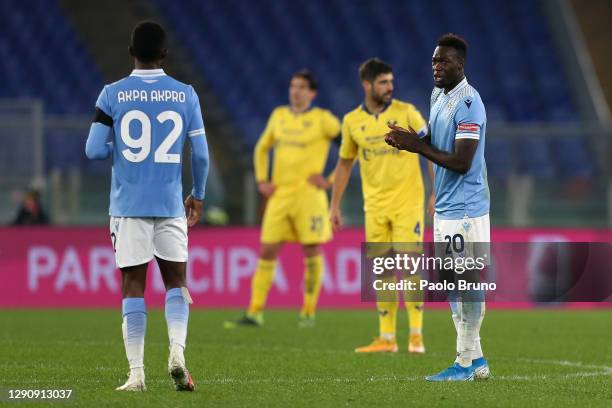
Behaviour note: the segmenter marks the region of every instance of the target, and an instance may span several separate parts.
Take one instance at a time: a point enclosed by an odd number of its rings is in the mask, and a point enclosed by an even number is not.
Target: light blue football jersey
[[[486,112],[479,94],[464,78],[457,86],[446,94],[442,88],[434,88],[431,98],[430,121],[431,144],[440,150],[450,152],[454,151],[455,140],[468,138],[478,140],[478,146],[472,161],[471,167],[467,173],[463,175],[438,165],[434,164],[436,204],[435,211],[441,219],[460,219],[466,216],[471,217],[478,217],[489,213],[490,200],[485,159]]]
[[[148,70],[135,70],[127,77],[104,87],[96,103],[96,107],[111,118],[103,122],[113,129],[109,151],[113,161],[109,212],[111,216],[134,217],[177,217],[185,215],[182,186],[182,153],[185,140],[189,137],[192,148],[192,172],[194,180],[193,196],[201,201],[204,196],[204,186],[208,170],[208,153],[202,116],[198,97],[192,86],[184,84],[165,74],[162,69]],[[205,156],[206,161],[196,160]]]

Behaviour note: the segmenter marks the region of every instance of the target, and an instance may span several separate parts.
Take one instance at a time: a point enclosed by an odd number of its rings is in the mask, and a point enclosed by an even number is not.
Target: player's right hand
[[[393,124],[389,124],[388,127],[392,130],[386,134],[384,139],[387,144],[400,150],[403,150],[415,153],[419,153],[419,145],[421,141],[417,133],[410,127],[406,129]]]
[[[189,227],[193,226],[200,220],[202,213],[203,205],[203,201],[195,199],[191,194],[186,199],[184,203],[185,208],[187,217],[187,222]]]
[[[340,230],[342,228],[343,224],[343,220],[341,210],[338,208],[332,208],[330,212],[330,219],[333,231],[336,232]]]
[[[320,189],[326,190],[332,187],[332,184],[324,177],[320,174],[313,174],[308,178],[308,182],[312,185]]]
[[[274,192],[276,188],[274,184],[266,181],[267,182],[258,182],[258,189],[261,194],[265,197],[267,198],[271,196]]]

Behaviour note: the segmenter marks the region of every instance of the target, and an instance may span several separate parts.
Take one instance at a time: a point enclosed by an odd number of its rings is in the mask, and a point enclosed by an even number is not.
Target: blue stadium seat
[[[85,138],[83,134],[71,132],[50,132],[45,135],[45,164],[48,169],[52,169],[67,170],[75,168],[80,168],[84,160]]]
[[[519,160],[519,172],[522,174],[528,174],[533,176],[538,179],[549,180],[554,178],[556,174],[553,156],[547,140],[544,138],[525,138],[514,143],[514,149]]]
[[[3,85],[0,89],[0,96],[6,98],[43,99],[46,114],[91,114],[96,97],[104,83],[103,79],[93,60],[87,53],[55,0],[33,0],[25,2],[16,0],[1,0],[0,5],[0,13],[3,17],[3,22],[0,26],[0,75],[3,79]],[[47,168],[67,169],[81,167],[83,162],[85,135],[81,134],[54,132],[46,135],[45,150]]]
[[[594,173],[594,164],[595,160],[588,152],[588,139],[581,137],[556,137],[551,139],[551,148],[553,152],[558,173],[565,179],[573,179],[577,178],[586,179],[590,179]]]
[[[513,152],[511,148],[511,143],[508,139],[497,137],[489,137],[486,141],[485,157],[488,171],[488,177],[492,179],[506,179],[514,172],[514,161]]]
[[[34,0],[26,2],[15,0],[3,0],[0,4],[0,11],[4,19],[0,32],[0,72],[5,84],[10,84],[7,90],[4,85],[1,96],[17,98],[23,97],[43,99],[49,111],[55,113],[90,113],[92,104],[103,83],[102,76],[73,31],[55,0]],[[71,90],[67,95],[66,89]]]
[[[348,2],[344,0],[313,0],[298,2],[270,0],[230,0],[218,1],[186,0],[179,2],[156,0],[157,5],[169,24],[169,28],[185,47],[240,131],[240,144],[247,150],[252,149],[272,108],[287,101],[287,83],[292,72],[303,67],[311,68],[320,79],[320,89],[316,102],[341,117],[361,103],[362,93],[357,74],[358,65],[368,57],[378,56],[392,63],[396,71],[395,97],[411,101],[427,116],[432,85],[430,61],[435,41],[441,33],[453,31],[463,35],[470,44],[466,75],[479,91],[486,105],[489,122],[575,122],[580,119],[557,54],[540,4],[529,0],[506,2],[471,0],[458,7],[454,0],[387,0]],[[43,98],[48,114],[88,114],[104,81],[93,60],[75,34],[56,0],[1,0],[0,7],[3,22],[0,26],[0,73],[4,80],[0,97]],[[553,148],[539,139],[516,144],[492,137],[488,142],[491,176],[503,178],[515,170],[515,160],[503,152],[516,149],[516,169],[545,179],[556,174],[583,175],[594,174],[586,147],[576,147],[573,141],[563,142]],[[66,147],[62,152],[50,146],[49,164],[62,166],[77,165],[82,158],[81,142],[67,135],[55,134],[49,138]],[[562,149],[566,148],[581,153],[568,156]],[[541,61],[547,61],[547,70],[540,70]]]
[[[311,0],[304,2],[229,0],[214,2],[191,0],[179,3],[157,0],[157,4],[179,36],[185,43],[227,110],[233,116],[247,143],[254,143],[252,122],[264,120],[275,105],[286,102],[286,84],[292,72],[303,67],[310,67],[319,77],[321,86],[316,104],[331,109],[340,116],[357,106],[362,98],[357,73],[358,65],[368,57],[378,56],[391,62],[396,70],[396,97],[412,101],[427,116],[432,83],[429,62],[436,39],[443,32],[454,31],[463,35],[470,44],[467,76],[476,86],[486,103],[490,121],[540,122],[552,120],[575,121],[578,117],[555,52],[542,11],[529,0],[519,0],[505,3],[477,0],[463,3],[458,8],[453,0],[439,0],[428,2],[417,0],[384,0],[373,2],[360,2],[355,6],[342,0]],[[548,62],[545,76],[538,67],[543,58]]]

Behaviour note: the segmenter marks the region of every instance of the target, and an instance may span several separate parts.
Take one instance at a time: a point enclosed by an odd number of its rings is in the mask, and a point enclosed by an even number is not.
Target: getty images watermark
[[[465,279],[461,279],[461,275],[468,271],[481,271],[488,265],[487,254],[475,257],[464,256],[427,256],[421,253],[419,256],[397,253],[392,255],[371,257],[371,272],[379,278],[372,281],[372,288],[377,291],[451,291],[455,290],[466,291],[472,290],[477,291],[495,291],[497,287],[496,282],[476,282]],[[397,274],[414,277],[421,276],[428,272],[442,270],[453,271],[457,276],[454,282],[447,280],[436,282],[421,277],[417,279],[408,279],[392,280],[384,279],[383,276],[393,276]]]
[[[361,254],[361,301],[366,302],[407,300],[412,301],[446,302],[451,292],[458,291],[460,298],[501,302],[529,302],[561,304],[571,302],[612,302],[612,244],[608,242],[565,242],[551,241],[478,243],[466,242],[456,236],[449,236],[446,241],[433,243],[363,243]]]
[[[362,292],[362,301],[392,301],[399,300],[401,292],[404,300],[410,301],[433,300],[444,301],[450,292],[457,291],[478,294],[497,291],[497,283],[483,272],[490,263],[489,243],[468,243],[458,239],[454,241],[450,238],[449,242],[433,243],[363,243],[362,248]]]

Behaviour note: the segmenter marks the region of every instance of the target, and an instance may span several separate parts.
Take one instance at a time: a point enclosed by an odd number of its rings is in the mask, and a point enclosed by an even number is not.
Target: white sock
[[[144,298],[125,298],[122,303],[123,319],[122,327],[124,343],[126,354],[129,364],[131,370],[143,369],[144,365],[143,361],[144,355],[144,344],[146,328],[146,311]]]
[[[130,369],[130,377],[138,377],[144,379],[144,367],[136,367]]]
[[[473,357],[473,360],[483,357],[483,352],[481,347],[480,338],[481,337],[477,337],[475,341],[475,349]]]
[[[466,367],[470,366],[473,359],[477,358],[478,353],[477,346],[479,342],[479,331],[484,315],[484,302],[459,302],[460,320],[458,326],[457,349],[457,356],[456,360],[462,367]]]
[[[460,321],[459,313],[458,308],[458,302],[456,301],[452,301],[448,303],[450,303],[451,311],[451,315],[454,325],[456,331],[458,334],[458,325]]]
[[[165,310],[170,346],[179,345],[184,349],[186,343],[187,329],[189,313],[189,306],[183,295],[181,288],[174,288],[167,291],[166,296]]]
[[[455,327],[456,333],[458,330],[458,324],[460,320],[459,313],[458,298],[457,300],[458,294],[455,292],[451,292],[449,295],[449,303],[451,310],[451,316]]]
[[[485,304],[485,302],[481,302],[481,314],[478,323],[478,331],[477,336],[475,339],[475,349],[473,357],[473,359],[477,359],[482,357],[484,356],[481,345],[480,338],[480,328],[481,328],[485,313],[486,309]]]
[[[449,296],[449,303],[451,310],[451,315],[454,325],[456,332],[457,337],[456,346],[456,351],[458,357],[460,352],[459,343],[459,325],[461,320],[460,315],[459,303],[457,300],[457,294],[452,292]]]
[[[460,321],[458,325],[457,348],[457,356],[455,362],[460,364],[463,367],[467,367],[471,366],[473,351],[474,341],[470,337],[470,332],[468,328],[468,323],[464,321]]]

